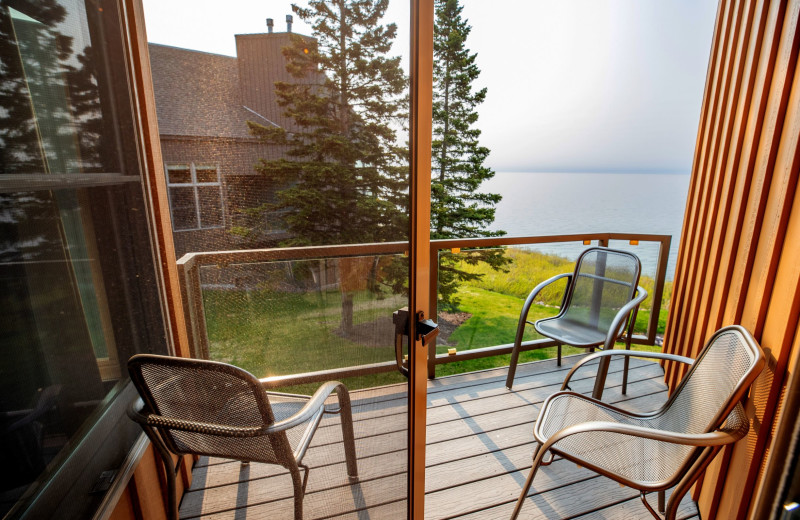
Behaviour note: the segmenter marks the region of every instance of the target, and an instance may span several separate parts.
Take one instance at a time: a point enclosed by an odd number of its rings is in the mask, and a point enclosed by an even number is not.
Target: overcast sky
[[[488,87],[487,101],[479,108],[483,144],[492,150],[487,163],[497,171],[533,171],[690,172],[717,4],[716,0],[464,0],[464,13],[473,28],[467,46],[478,55],[477,62],[482,72],[476,87]],[[285,15],[290,13],[290,2],[266,0],[144,0],[148,39],[152,42],[234,56],[235,50],[234,34],[266,32],[265,18],[274,17],[276,32],[285,31]],[[406,1],[392,0],[386,20],[398,22],[399,32],[394,53],[408,56],[409,9]],[[294,32],[310,34],[310,29],[295,18]]]

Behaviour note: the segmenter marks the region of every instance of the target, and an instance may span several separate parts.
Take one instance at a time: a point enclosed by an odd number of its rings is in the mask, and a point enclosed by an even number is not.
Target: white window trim
[[[173,162],[164,162],[165,174],[167,183],[171,221],[173,232],[183,232],[225,228],[226,222],[226,215],[225,200],[222,187],[221,170],[219,163],[205,162],[184,162],[177,161]],[[170,188],[181,188],[179,187],[187,188],[191,187],[193,191],[196,217],[197,227],[176,229],[172,198],[172,193]],[[220,225],[211,225],[203,226],[200,211],[200,203],[198,189],[200,187],[212,187],[214,186],[218,187],[220,196],[220,208],[222,220]],[[191,182],[187,183],[171,183],[169,173],[171,167],[190,165]],[[217,182],[197,182],[197,167],[214,167],[216,170],[217,178]]]

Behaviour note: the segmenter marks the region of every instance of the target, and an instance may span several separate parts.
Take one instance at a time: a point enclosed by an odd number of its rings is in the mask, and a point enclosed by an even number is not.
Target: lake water
[[[604,232],[662,234],[672,235],[667,276],[668,281],[673,278],[690,175],[678,174],[551,173],[499,172],[481,187],[481,191],[501,194],[504,198],[497,207],[495,221],[491,228],[505,230],[509,236],[525,236]],[[644,273],[654,275],[658,252],[658,244],[643,244],[631,247],[627,242],[611,242],[610,247],[632,251],[641,259]],[[573,259],[586,247],[579,243],[534,245],[530,248],[538,251],[557,254]]]

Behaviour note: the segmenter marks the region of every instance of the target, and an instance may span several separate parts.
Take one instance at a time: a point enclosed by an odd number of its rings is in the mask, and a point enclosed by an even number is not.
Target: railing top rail
[[[382,254],[398,254],[407,251],[407,242],[385,242],[381,243],[355,244],[243,250],[200,252],[187,253],[178,260],[177,264],[185,270],[205,265],[222,265],[230,263],[251,263],[271,261],[281,261]],[[670,235],[627,233],[584,233],[574,234],[527,236],[508,236],[481,238],[466,238],[431,240],[431,246],[434,251],[458,248],[473,248],[581,241],[634,240],[665,243],[671,239]]]
[[[374,254],[393,254],[406,252],[408,246],[407,242],[386,242],[382,243],[352,244],[325,246],[315,246],[242,250],[201,252],[187,253],[176,262],[188,269],[195,266],[224,264],[229,263],[250,263],[270,261],[279,261],[354,256]]]
[[[591,233],[531,236],[508,236],[481,238],[465,238],[432,240],[431,245],[437,250],[457,248],[484,247],[490,247],[508,245],[520,245],[579,241],[638,240],[648,242],[665,242],[670,239],[671,235],[666,235],[631,233],[609,233]]]

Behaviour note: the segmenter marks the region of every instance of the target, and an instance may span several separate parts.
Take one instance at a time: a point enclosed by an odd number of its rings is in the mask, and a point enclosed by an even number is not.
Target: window
[[[224,227],[222,195],[222,188],[217,165],[189,163],[168,164],[166,168],[173,227],[174,231],[183,231]]]
[[[113,21],[122,19],[112,1],[92,10],[82,1],[65,0],[45,3],[16,2],[0,10],[0,151],[0,299],[4,313],[0,331],[0,518],[87,518],[103,498],[102,487],[90,494],[101,473],[118,468],[141,430],[124,416],[132,395],[125,363],[131,355],[143,352],[166,353],[168,349],[140,165],[135,144],[138,140],[119,28]]]

